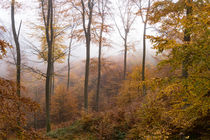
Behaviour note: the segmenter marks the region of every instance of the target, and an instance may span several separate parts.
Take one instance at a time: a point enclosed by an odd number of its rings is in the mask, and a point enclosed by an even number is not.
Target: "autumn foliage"
[[[22,140],[56,139],[67,140],[152,140],[180,139],[205,140],[209,139],[210,113],[210,59],[209,54],[210,50],[209,43],[209,2],[205,0],[144,0],[127,0],[129,7],[119,7],[119,13],[121,21],[115,21],[110,12],[113,5],[112,1],[107,0],[72,0],[50,1],[39,0],[39,22],[52,21],[46,25],[38,23],[34,27],[32,37],[40,42],[32,47],[41,62],[53,63],[48,68],[48,73],[41,72],[46,70],[46,66],[34,67],[35,62],[26,59],[28,64],[21,64],[22,77],[21,82],[21,96],[17,94],[17,88],[16,81],[0,78],[0,139],[11,139],[16,138]],[[127,50],[133,42],[127,35],[132,35],[131,28],[137,26],[135,21],[141,17],[144,25],[143,42],[143,53],[137,52],[131,55]],[[103,47],[111,47],[117,45],[110,41],[114,35],[118,31],[124,42],[125,56],[108,56],[108,49]],[[12,46],[1,36],[0,41],[0,61],[4,57],[7,62],[6,53],[10,55],[6,49]],[[77,59],[78,54],[74,54],[74,46],[85,46],[86,42],[86,61]],[[146,44],[151,45],[157,55],[150,58],[146,54]],[[9,67],[7,72],[10,78],[15,77],[14,70]],[[92,50],[95,46],[98,51],[98,57],[91,57]],[[5,28],[0,26],[0,32],[6,32]],[[48,79],[48,87],[43,86]],[[118,26],[118,22],[122,22],[122,27]],[[117,26],[115,31],[112,23]],[[142,57],[146,60],[136,60]],[[69,47],[65,44],[68,39]],[[65,57],[68,52],[68,61]],[[52,39],[49,43],[49,35]],[[123,37],[122,33],[128,34]]]
[[[1,78],[0,81],[0,130],[0,136],[1,138],[5,138],[11,135],[14,136],[18,138],[27,140],[28,138],[33,139],[39,139],[40,137],[35,132],[35,131],[28,129],[26,129],[26,113],[34,112],[35,111],[39,108],[38,104],[34,102],[30,99],[22,97],[19,97],[16,93],[16,87],[14,82],[12,81],[6,80]]]

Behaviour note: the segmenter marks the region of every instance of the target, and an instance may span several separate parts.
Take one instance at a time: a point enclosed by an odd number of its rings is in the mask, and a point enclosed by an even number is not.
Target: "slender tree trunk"
[[[99,99],[100,89],[101,75],[101,59],[102,45],[103,30],[104,22],[104,21],[102,18],[102,23],[100,31],[99,42],[99,46],[98,61],[98,77],[97,82],[96,97],[96,110],[98,113],[99,109]]]
[[[14,10],[15,8],[14,9],[15,4],[15,0],[12,0],[11,5],[11,18],[12,28],[13,36],[16,47],[17,58],[16,63],[16,81],[17,91],[16,91],[18,96],[20,97],[21,91],[20,92],[21,82],[20,84],[21,80],[21,54],[20,49],[19,40],[18,36],[16,32],[15,21],[15,16],[14,18],[15,14]]]
[[[146,32],[147,22],[145,22],[144,25],[143,41],[143,52],[142,67],[142,81],[144,82],[145,80],[145,68],[146,54]],[[145,84],[143,84],[143,95],[146,95],[146,88]]]
[[[15,20],[15,0],[12,0],[11,3],[11,15],[12,31],[14,40],[16,47],[16,52],[17,56],[16,60],[15,64],[16,62],[16,93],[18,96],[19,98],[21,95],[21,53],[20,51],[19,36],[20,31],[21,23],[19,29],[18,34],[16,33]],[[21,124],[20,123],[21,114],[19,113],[19,115],[17,117],[17,123],[20,127]],[[19,101],[18,105],[18,109],[20,113],[21,112],[20,109],[20,105],[21,105]]]
[[[186,56],[183,61],[182,64],[182,77],[188,78],[186,77],[188,77],[188,73],[187,66],[189,56]],[[186,28],[184,32],[184,42],[187,43],[185,42],[190,42],[191,38],[190,37],[190,29],[188,28]],[[192,7],[188,5],[192,2],[192,0],[188,0],[188,4],[186,4],[186,15],[188,19],[189,17],[192,13]],[[186,45],[185,47],[187,47]]]
[[[51,79],[51,52],[50,54],[51,50],[49,45],[48,52],[48,61],[47,70],[46,85],[46,123],[47,131],[48,133],[51,129],[50,124],[50,97],[51,85],[50,87]]]
[[[149,0],[148,3],[147,11],[146,16],[146,18],[144,22],[144,26],[143,39],[143,53],[142,68],[142,80],[144,83],[145,79],[145,71],[146,57],[146,35],[147,27],[148,17],[150,10],[151,1]],[[146,86],[143,82],[143,95],[146,95]]]
[[[50,86],[52,74],[52,51],[53,47],[52,49],[53,41],[53,4],[52,0],[48,0],[48,7],[46,27],[45,26],[46,30],[46,37],[48,45],[48,63],[47,67],[46,82],[46,127],[48,133],[51,129],[50,122],[50,94],[51,86]]]
[[[34,112],[34,128],[36,131],[37,127],[37,112]],[[35,101],[38,102],[38,87],[36,88],[35,97]]]
[[[127,33],[126,33],[124,41],[124,70],[123,79],[125,80],[126,79],[127,65]]]
[[[52,47],[52,66],[51,70],[52,68],[51,75],[51,80],[50,91],[51,95],[54,95],[54,91],[55,81],[54,68],[54,44]]]
[[[88,7],[89,11],[88,18],[88,24],[86,29],[86,27],[85,20],[86,22],[85,15],[86,13],[84,1],[82,0],[81,0],[82,8],[82,12],[83,10],[82,14],[83,28],[83,29],[85,33],[86,41],[86,57],[85,74],[84,91],[84,108],[87,113],[88,111],[88,89],[89,73],[90,56],[90,50],[91,36],[91,32],[92,16],[93,8],[94,4],[94,0],[88,0]]]
[[[70,72],[71,67],[70,62],[71,58],[70,60],[71,54],[72,40],[73,40],[71,37],[69,44],[68,58],[68,73],[67,86],[67,92],[69,90],[70,84],[70,74],[71,70]]]
[[[84,107],[86,112],[88,112],[88,85],[89,75],[89,71],[90,57],[90,43],[89,38],[91,37],[86,37],[89,39],[86,39],[86,59],[85,72],[85,76],[84,91]]]

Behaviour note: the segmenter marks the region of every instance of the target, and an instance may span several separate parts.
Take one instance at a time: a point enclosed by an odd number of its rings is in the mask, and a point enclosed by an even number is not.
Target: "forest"
[[[0,0],[0,140],[210,140],[210,39],[209,35],[210,31],[210,0],[204,0]]]

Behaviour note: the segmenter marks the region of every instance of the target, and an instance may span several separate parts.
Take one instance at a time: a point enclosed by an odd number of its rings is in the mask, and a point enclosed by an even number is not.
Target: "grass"
[[[49,132],[47,135],[48,137],[59,140],[97,140],[97,138],[90,133],[83,130],[83,126],[81,122],[80,121],[76,121],[76,122],[71,125],[71,126],[63,128],[58,129],[54,131]]]

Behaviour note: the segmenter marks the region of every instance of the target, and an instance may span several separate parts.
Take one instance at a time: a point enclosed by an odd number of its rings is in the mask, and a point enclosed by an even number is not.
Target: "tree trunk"
[[[142,81],[144,82],[145,80],[145,68],[146,54],[146,31],[147,23],[145,20],[144,26],[143,41],[143,52],[142,67]],[[143,83],[143,95],[146,95],[146,87],[144,83]]]
[[[55,79],[54,70],[54,45],[51,47],[53,48],[52,51],[52,61],[51,68],[52,66],[51,71],[51,79],[50,82],[51,80],[50,85],[50,94],[53,95],[54,95]]]
[[[52,55],[53,47],[52,49],[53,41],[53,4],[52,0],[48,0],[48,9],[47,20],[45,29],[46,31],[46,36],[48,47],[48,63],[47,67],[46,82],[46,128],[48,133],[51,129],[50,122],[50,96],[51,98],[50,94],[51,86],[50,87],[51,82],[52,72]]]
[[[96,110],[98,113],[99,109],[99,100],[100,88],[101,74],[101,55],[102,47],[102,43],[103,31],[104,21],[102,18],[102,23],[100,31],[99,42],[99,47],[98,62],[98,77],[97,82],[96,97]]]
[[[188,73],[187,66],[189,56],[187,55],[184,59],[182,63],[182,77],[187,78],[188,77]],[[190,29],[188,28],[186,28],[184,32],[184,43],[188,42],[189,43],[191,39],[190,36]],[[189,17],[192,13],[192,7],[187,4],[186,5],[186,15],[188,19]],[[193,0],[188,0],[189,5],[192,1]],[[186,45],[185,47],[187,47]]]
[[[70,62],[71,53],[72,41],[73,40],[71,37],[69,45],[68,59],[68,73],[67,86],[67,92],[69,90],[70,84],[70,71],[71,67]]]
[[[21,91],[20,92],[21,82],[20,84],[21,78],[21,54],[20,49],[19,40],[18,36],[16,32],[15,21],[15,16],[14,18],[15,13],[14,12],[15,0],[12,0],[11,5],[11,18],[12,28],[13,36],[16,47],[17,58],[16,63],[16,84],[17,88],[16,92],[19,97],[20,97]]]
[[[37,112],[34,112],[34,129],[37,130]],[[38,102],[38,87],[36,88],[35,97],[35,101]]]
[[[83,0],[81,0],[82,8],[82,12],[83,10],[82,14],[83,28],[83,29],[85,33],[86,41],[86,57],[85,74],[84,91],[84,108],[87,113],[88,111],[88,89],[89,73],[90,56],[90,51],[91,35],[91,30],[92,18],[92,14],[93,10],[94,0],[88,0],[88,7],[89,11],[88,18],[88,25],[86,29],[86,26],[85,21],[86,21],[85,17],[86,11],[85,5]]]
[[[127,79],[126,78],[127,66],[127,33],[126,33],[124,41],[124,69],[123,80]]]
[[[147,27],[148,17],[150,10],[151,1],[149,0],[148,3],[147,11],[146,16],[146,18],[144,22],[144,26],[143,39],[143,53],[142,68],[142,81],[144,82],[145,80],[145,71],[146,57],[146,33]],[[146,95],[146,87],[145,83],[143,83],[143,95]]]
[[[84,91],[84,107],[86,112],[88,112],[88,87],[89,73],[90,56],[90,42],[89,37],[87,37],[86,42],[86,59],[85,72],[85,76]],[[88,36],[90,36],[89,34]]]

